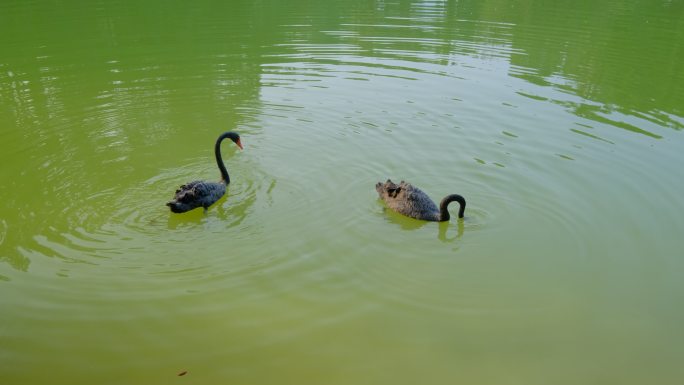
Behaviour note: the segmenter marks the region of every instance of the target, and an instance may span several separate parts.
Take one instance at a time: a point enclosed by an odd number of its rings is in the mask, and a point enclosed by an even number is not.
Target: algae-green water
[[[675,384],[684,377],[684,218],[684,4],[680,1],[613,0],[590,2],[544,1],[174,1],[5,1],[0,6],[0,381],[4,385],[47,384],[472,384]],[[459,192],[468,200],[465,219],[442,223],[416,221],[387,210],[374,189],[376,181],[410,181],[436,200]],[[221,149],[232,180],[225,197],[208,209],[177,215],[164,206],[180,184],[196,179],[219,180],[212,147],[219,134],[230,129],[242,134],[243,152],[227,141]]]

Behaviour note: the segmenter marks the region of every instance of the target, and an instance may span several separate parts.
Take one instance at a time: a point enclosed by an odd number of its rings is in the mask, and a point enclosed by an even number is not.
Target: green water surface
[[[684,377],[684,197],[684,3],[678,0],[532,1],[175,1],[4,1],[0,10],[0,384],[380,384],[555,384],[676,384]],[[469,200],[465,218],[444,223],[421,222],[388,211],[373,189],[376,181],[407,179],[435,199],[458,192]],[[180,184],[196,179],[219,180],[212,149],[217,136],[228,129],[240,132],[244,150],[225,142],[221,150],[232,179],[226,196],[206,211],[172,215],[164,204]]]

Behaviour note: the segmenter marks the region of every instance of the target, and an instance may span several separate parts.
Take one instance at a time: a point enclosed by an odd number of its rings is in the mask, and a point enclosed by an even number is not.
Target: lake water
[[[5,0],[0,7],[0,365],[2,385],[47,384],[467,384],[675,384],[684,377],[684,197],[684,4],[680,1],[377,1],[143,2],[129,1],[57,2]],[[375,192],[374,183],[388,179],[409,181],[437,200],[452,192],[466,196],[466,218],[445,223],[422,222],[388,211]],[[195,179],[219,180],[212,149],[217,136],[230,129],[242,134],[243,152],[228,141],[221,149],[232,180],[226,196],[208,210],[172,215],[164,205],[180,184]]]

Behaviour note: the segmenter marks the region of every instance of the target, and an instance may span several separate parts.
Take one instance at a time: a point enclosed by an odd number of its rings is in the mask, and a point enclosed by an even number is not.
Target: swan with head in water
[[[176,191],[174,199],[166,203],[172,212],[177,213],[183,213],[198,207],[204,207],[206,209],[221,198],[225,193],[226,187],[230,182],[230,178],[227,170],[222,160],[220,145],[224,139],[229,138],[241,149],[243,148],[241,143],[239,134],[232,132],[226,132],[219,136],[215,144],[215,155],[217,164],[221,174],[221,178],[220,182],[193,181],[183,185]]]
[[[454,193],[443,198],[438,208],[436,204],[421,190],[402,180],[398,185],[388,179],[385,183],[376,183],[376,189],[380,197],[384,200],[389,208],[406,216],[422,220],[433,221],[447,221],[451,218],[448,209],[448,205],[455,201],[459,203],[460,207],[458,214],[458,218],[463,218],[466,205],[466,200],[460,195]]]

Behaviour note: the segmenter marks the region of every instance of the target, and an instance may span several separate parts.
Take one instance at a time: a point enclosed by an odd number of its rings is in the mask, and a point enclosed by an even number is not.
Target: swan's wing
[[[425,201],[430,199],[423,192],[419,190],[416,191],[414,190],[412,191],[406,191],[405,196],[405,200],[412,203],[416,204],[420,203],[421,204],[425,202]]]
[[[192,190],[195,185],[203,183],[202,181],[196,180],[197,181],[192,181],[185,184],[181,185],[177,191],[176,190],[177,193],[183,191]]]
[[[421,197],[422,191],[403,181],[399,184],[393,183],[389,180],[383,184],[377,183],[376,188],[382,197],[400,201],[419,201],[425,198]]]
[[[409,184],[403,183],[396,189],[399,191],[404,191],[405,199],[413,201],[423,200],[425,194],[420,190]]]
[[[430,198],[426,193],[419,189],[410,185],[406,184],[403,189],[405,196],[406,201],[410,202],[417,207],[420,207],[424,210],[433,211],[438,210],[436,205]]]
[[[206,183],[202,181],[193,181],[181,186],[179,190],[177,190],[175,198],[177,202],[188,203],[197,201],[200,198],[206,195],[210,191]]]

